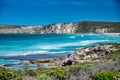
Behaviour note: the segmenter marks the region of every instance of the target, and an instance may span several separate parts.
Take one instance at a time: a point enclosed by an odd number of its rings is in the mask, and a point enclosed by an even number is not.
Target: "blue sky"
[[[120,22],[120,0],[0,0],[0,24],[5,24],[22,25],[42,25],[54,23],[67,22],[85,21],[99,21]]]

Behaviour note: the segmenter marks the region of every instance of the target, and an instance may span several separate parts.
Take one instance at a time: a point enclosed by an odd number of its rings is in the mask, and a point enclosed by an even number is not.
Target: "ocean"
[[[64,57],[71,53],[73,51],[78,48],[82,48],[93,45],[97,45],[101,43],[113,43],[120,42],[120,36],[104,34],[0,34],[0,65],[12,64],[19,63],[24,60],[30,60],[42,58],[49,58],[60,57]]]

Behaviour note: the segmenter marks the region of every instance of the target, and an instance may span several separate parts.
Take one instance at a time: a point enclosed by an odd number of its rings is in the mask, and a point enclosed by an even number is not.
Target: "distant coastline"
[[[120,33],[103,33],[106,34],[112,35],[116,35],[120,36]]]
[[[103,22],[87,21],[83,21],[81,22],[77,22],[63,23],[59,23],[46,25],[40,26],[23,26],[17,25],[19,26],[15,25],[0,25],[0,34],[64,34],[68,33],[66,34],[71,33],[97,33],[104,34],[102,33],[119,34],[120,32],[120,22]]]

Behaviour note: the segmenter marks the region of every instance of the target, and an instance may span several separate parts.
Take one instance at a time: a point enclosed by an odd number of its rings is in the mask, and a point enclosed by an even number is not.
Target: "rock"
[[[70,60],[66,61],[68,62],[63,62],[62,66],[68,66],[72,65],[72,61]]]
[[[47,64],[49,65],[47,66],[59,66],[55,63],[51,62]]]
[[[40,59],[36,61],[38,62],[36,63],[49,63],[50,61],[51,60]]]
[[[108,29],[107,28],[103,28],[101,29],[97,29],[96,28],[95,33],[107,33],[108,31]]]
[[[31,64],[30,61],[23,61],[22,64],[26,65],[30,65]]]
[[[114,49],[115,51],[114,47],[110,47],[113,45],[98,45],[100,46],[95,47],[97,46],[93,47],[91,47],[80,49],[78,49],[74,51],[69,55],[67,57],[68,59],[74,62],[77,61],[82,62],[86,61],[90,61],[90,60],[99,58],[103,56],[104,56],[108,55],[112,52],[110,51]],[[65,60],[64,62],[66,62]]]
[[[37,62],[38,61],[30,60],[31,65],[32,64],[36,64]]]

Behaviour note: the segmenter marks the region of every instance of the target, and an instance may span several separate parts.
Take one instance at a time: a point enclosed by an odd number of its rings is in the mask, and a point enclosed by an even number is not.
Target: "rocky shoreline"
[[[115,44],[103,44],[101,45],[88,47],[80,49],[77,49],[70,54],[67,55],[69,56],[64,57],[49,59],[41,59],[26,61],[24,61],[20,64],[28,65],[35,64],[39,67],[43,66],[44,65],[51,66],[51,67],[55,66],[57,67],[71,65],[77,63],[92,62],[99,62],[103,60],[100,58],[108,55],[113,53],[112,52],[117,50],[119,49],[115,47]],[[119,43],[116,45],[120,45]]]
[[[105,33],[103,34],[113,35],[120,36],[120,33]]]

